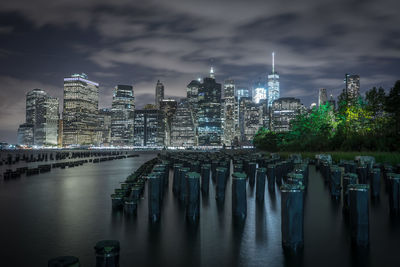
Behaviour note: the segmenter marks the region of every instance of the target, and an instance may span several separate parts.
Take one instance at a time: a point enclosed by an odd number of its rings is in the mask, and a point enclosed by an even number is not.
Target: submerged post
[[[282,246],[295,251],[302,248],[304,245],[304,231],[303,227],[304,221],[304,206],[303,200],[304,190],[304,186],[299,184],[285,184],[281,186],[281,222],[282,242]]]
[[[96,267],[119,267],[119,258],[120,246],[119,241],[115,240],[103,240],[98,242],[97,242],[94,248],[95,249],[96,257]]]
[[[201,190],[203,194],[208,195],[209,191],[209,187],[210,175],[211,165],[209,164],[203,164],[201,167]]]
[[[246,188],[246,182],[247,174],[243,173],[236,172],[232,174],[232,213],[234,217],[242,220],[246,218],[247,213],[247,209]]]
[[[266,169],[264,168],[257,168],[257,172],[256,189],[256,199],[261,202],[264,200],[265,188],[265,183]]]
[[[174,164],[173,177],[173,193],[175,194],[179,194],[180,190],[180,173],[179,175],[180,169],[184,166],[181,164]]]
[[[371,196],[375,198],[378,197],[379,197],[380,191],[380,173],[381,175],[380,169],[376,168],[369,170],[369,177],[371,189]]]
[[[151,174],[148,178],[148,208],[149,218],[152,222],[156,222],[159,220],[160,216],[160,207],[161,197],[160,199],[161,193],[160,194],[161,188],[161,180],[159,176],[160,175]]]
[[[274,190],[275,188],[275,164],[269,164],[267,170],[268,187],[268,188],[270,192]]]
[[[338,199],[340,198],[341,190],[341,169],[337,166],[331,166],[330,171],[330,190],[332,198]]]
[[[226,177],[226,173],[227,169],[223,167],[217,167],[216,170],[216,199],[220,201],[224,200],[225,196]]]
[[[183,167],[185,168],[180,168],[180,193],[179,198],[181,202],[186,203],[187,192],[186,179],[186,175],[189,171],[190,169],[187,167]]]
[[[256,169],[256,163],[254,162],[249,162],[248,165],[248,169],[247,174],[249,179],[249,183],[250,185],[254,185],[255,181]]]
[[[362,246],[367,246],[369,243],[369,213],[368,198],[369,186],[364,184],[353,184],[348,186],[349,196],[350,223],[352,240],[354,244]]]
[[[198,220],[199,219],[200,211],[200,174],[196,172],[190,172],[186,174],[187,180],[187,188],[188,198],[187,203],[186,216],[189,221],[194,222]]]
[[[400,174],[388,173],[387,176],[388,176],[389,184],[389,197],[390,211],[392,215],[396,215],[400,213]]]

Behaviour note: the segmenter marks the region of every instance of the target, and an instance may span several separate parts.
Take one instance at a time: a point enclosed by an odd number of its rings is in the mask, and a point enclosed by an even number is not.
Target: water
[[[118,239],[121,244],[120,266],[302,266],[400,266],[400,220],[390,219],[388,201],[382,184],[381,201],[370,203],[370,249],[357,251],[351,248],[348,227],[342,218],[341,203],[336,203],[330,198],[328,189],[319,173],[315,172],[314,166],[310,166],[310,182],[305,201],[305,247],[302,254],[294,256],[285,255],[281,247],[280,216],[280,194],[278,189],[273,196],[266,189],[265,202],[260,205],[255,202],[255,188],[248,187],[248,212],[244,225],[238,225],[233,222],[231,215],[231,182],[227,184],[224,207],[218,207],[215,198],[215,185],[210,183],[210,196],[201,198],[200,222],[197,226],[186,223],[184,210],[172,193],[172,175],[170,181],[170,187],[164,198],[160,225],[149,225],[147,214],[147,191],[138,207],[137,217],[128,217],[119,212],[112,212],[110,195],[130,173],[156,155],[147,153],[137,158],[130,158],[94,164],[89,163],[75,168],[54,169],[49,173],[0,182],[0,252],[1,266],[47,266],[48,259],[60,255],[73,255],[79,257],[82,266],[95,266],[94,246],[97,241],[104,239]]]

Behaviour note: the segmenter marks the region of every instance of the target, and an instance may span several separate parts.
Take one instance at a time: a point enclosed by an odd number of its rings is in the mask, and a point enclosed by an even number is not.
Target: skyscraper
[[[83,74],[74,74],[69,77],[64,78],[64,99],[63,122],[63,145],[90,145],[96,143],[98,127],[98,96],[99,84],[89,80],[86,74],[82,73]]]
[[[221,145],[222,132],[221,115],[221,84],[216,83],[213,68],[211,68],[210,73],[210,77],[204,78],[199,88],[198,99],[198,121],[197,126],[198,138],[198,142],[199,146],[217,146]]]
[[[26,123],[29,124],[33,125],[34,129],[36,126],[36,119],[38,111],[37,112],[38,105],[36,104],[40,101],[39,100],[47,98],[47,94],[44,90],[36,88],[26,94]]]
[[[259,81],[254,84],[253,97],[253,102],[257,104],[260,103],[261,100],[266,100],[267,98],[267,91],[264,84],[260,79]]]
[[[110,146],[111,144],[111,126],[112,116],[112,112],[110,108],[103,108],[99,110],[99,116],[98,114],[99,122],[99,128],[101,132],[101,142],[100,142],[102,146]]]
[[[320,88],[319,91],[318,106],[325,105],[328,100],[327,94],[327,90],[324,88]]]
[[[37,145],[41,146],[46,145],[57,145],[59,112],[59,103],[58,98],[50,97],[43,89],[34,89],[26,94],[26,123],[20,125],[18,132],[18,142],[23,142],[20,144],[31,145]]]
[[[177,109],[172,119],[171,128],[171,134],[170,145],[176,147],[189,147],[197,145],[195,124],[194,123],[194,118],[193,114],[191,110],[187,99],[183,99],[177,104]]]
[[[163,117],[161,111],[157,109],[144,109],[140,110],[136,110],[134,117],[134,146],[144,146],[151,147],[160,146],[164,146],[164,138]]]
[[[290,130],[290,124],[291,120],[295,119],[297,115],[298,115],[305,111],[304,107],[301,103],[299,99],[291,97],[283,97],[285,98],[280,98],[274,101],[271,110],[271,129],[276,132],[286,132]]]
[[[131,146],[133,143],[133,135],[134,127],[133,125],[134,121],[135,101],[133,87],[130,85],[116,85],[113,96],[111,112],[111,141],[112,145],[117,146]]]
[[[234,80],[226,80],[224,83],[224,106],[223,113],[224,123],[223,127],[224,131],[223,141],[225,145],[230,146],[232,145],[236,132],[236,126],[237,128],[235,117],[238,114],[235,112],[236,106],[235,89],[235,85]]]
[[[239,117],[240,124],[241,140],[240,140],[243,145],[251,145],[253,139],[259,128],[263,126],[263,105],[254,103],[250,98],[246,97],[242,97],[240,101],[240,119]]]
[[[47,96],[49,97],[39,99],[37,103],[36,125],[34,133],[35,139],[35,144],[40,146],[47,145],[56,146],[58,143],[58,135],[59,113],[59,102],[58,98]]]
[[[272,71],[270,75],[268,75],[268,106],[271,107],[274,100],[278,99],[280,97],[280,93],[279,76],[277,72],[275,72],[275,54],[273,51],[272,56]]]
[[[356,99],[360,94],[360,79],[359,75],[352,75],[346,74],[345,77],[345,89],[347,98],[350,100]]]
[[[177,109],[177,101],[172,99],[163,99],[160,103],[160,110],[163,116],[163,121],[164,125],[165,135],[164,145],[166,146],[170,146],[171,142],[171,134],[172,120],[175,113]]]
[[[19,126],[17,134],[17,143],[20,145],[33,145],[34,143],[34,135],[33,126],[32,124],[24,123],[20,125]]]
[[[252,96],[248,88],[238,88],[236,91],[236,95],[238,99],[238,102],[240,102],[240,98],[243,97],[250,97]]]
[[[164,99],[164,87],[163,83],[162,83],[158,80],[156,85],[155,92],[155,104],[157,109],[161,108],[160,107],[160,101]]]

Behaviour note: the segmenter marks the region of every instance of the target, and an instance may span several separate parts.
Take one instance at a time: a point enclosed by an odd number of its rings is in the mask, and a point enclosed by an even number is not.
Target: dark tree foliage
[[[283,150],[292,151],[326,151],[330,150],[357,151],[396,151],[400,150],[400,81],[397,81],[395,85],[390,91],[387,96],[383,88],[373,88],[367,92],[365,99],[360,97],[352,100],[347,99],[346,94],[344,90],[338,98],[338,108],[336,111],[328,104],[315,108],[309,113],[299,115],[296,119],[291,122],[291,131],[284,133],[275,133],[263,128],[259,130],[254,139],[254,145],[259,148],[271,151]]]

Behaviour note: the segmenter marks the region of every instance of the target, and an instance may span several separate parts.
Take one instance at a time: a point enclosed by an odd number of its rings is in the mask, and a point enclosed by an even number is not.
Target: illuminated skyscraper
[[[59,102],[58,98],[52,97],[46,97],[38,100],[37,104],[36,125],[34,133],[35,139],[35,144],[42,146],[44,145],[49,146],[56,146],[58,143],[58,135],[59,113]]]
[[[33,145],[34,143],[34,135],[33,128],[34,128],[32,124],[25,123],[20,125],[19,126],[17,136],[17,143],[20,145]]]
[[[58,98],[50,97],[43,89],[34,89],[26,94],[26,123],[21,125],[20,126],[18,132],[18,139],[21,144],[30,145],[37,145],[41,146],[46,145],[57,145],[58,133],[59,107],[59,103]]]
[[[226,80],[224,84],[224,106],[223,113],[224,123],[223,127],[224,131],[224,136],[223,141],[225,145],[230,146],[232,145],[236,132],[236,121],[235,116],[238,114],[235,112],[237,104],[235,100],[236,100],[234,93],[235,93],[235,84],[233,80]]]
[[[63,122],[63,145],[89,145],[97,143],[98,121],[98,98],[99,84],[89,80],[86,74],[82,73],[83,74],[74,74],[69,77],[64,78],[64,99]]]
[[[286,132],[290,130],[290,122],[303,112],[305,112],[305,108],[301,103],[299,99],[291,97],[283,97],[285,98],[280,98],[274,101],[271,110],[271,130],[278,132]]]
[[[99,122],[99,128],[101,132],[101,145],[104,146],[110,146],[111,144],[111,126],[112,116],[112,112],[110,108],[103,108],[99,110],[99,116],[98,114]]]
[[[239,120],[241,136],[241,140],[240,140],[243,145],[251,145],[255,134],[256,134],[259,128],[263,126],[263,105],[254,103],[250,98],[246,97],[242,97],[240,101],[240,115]]]
[[[213,68],[211,68],[210,77],[204,78],[199,88],[198,99],[198,120],[197,124],[198,140],[198,146],[217,146],[221,145],[222,138],[221,101],[221,84],[216,83]]]
[[[36,125],[36,119],[38,111],[37,110],[38,105],[36,104],[41,100],[47,98],[47,94],[44,90],[40,89],[33,89],[33,90],[27,93],[26,96],[26,123],[34,126],[35,129]]]
[[[112,145],[117,146],[131,146],[133,143],[133,125],[135,106],[135,101],[133,89],[132,85],[117,85],[114,92],[111,111],[112,116],[111,119],[111,141]]]
[[[345,81],[345,88],[347,97],[349,100],[356,99],[360,94],[360,79],[359,75],[351,75],[347,74],[346,73],[344,83]]]
[[[274,100],[278,99],[280,96],[279,76],[278,73],[275,72],[275,54],[273,51],[272,56],[272,71],[270,75],[268,75],[268,106],[271,107]]]
[[[327,90],[324,88],[320,88],[319,91],[318,106],[325,105],[328,100],[327,94]]]
[[[164,132],[162,111],[155,109],[144,109],[140,110],[136,110],[134,117],[134,145],[137,146],[153,147],[160,146],[164,146]]]
[[[160,110],[163,116],[163,121],[165,133],[164,136],[165,136],[164,143],[165,146],[170,146],[171,142],[171,133],[172,121],[173,117],[176,112],[177,108],[177,101],[172,99],[163,99],[160,103]]]
[[[170,145],[176,147],[189,147],[197,145],[196,132],[194,121],[194,117],[192,112],[189,106],[187,99],[183,99],[177,104],[177,109],[172,119],[171,126],[171,134]]]
[[[160,107],[160,101],[164,99],[164,87],[163,83],[162,83],[158,80],[156,85],[155,92],[155,104],[157,109],[161,108]]]
[[[240,102],[240,98],[243,97],[251,97],[251,94],[249,89],[247,88],[238,88],[236,91],[236,95],[238,99],[238,102]]]
[[[254,86],[253,101],[254,103],[259,104],[260,102],[260,101],[268,99],[267,98],[267,91],[263,82],[259,81],[257,82],[256,82]]]

